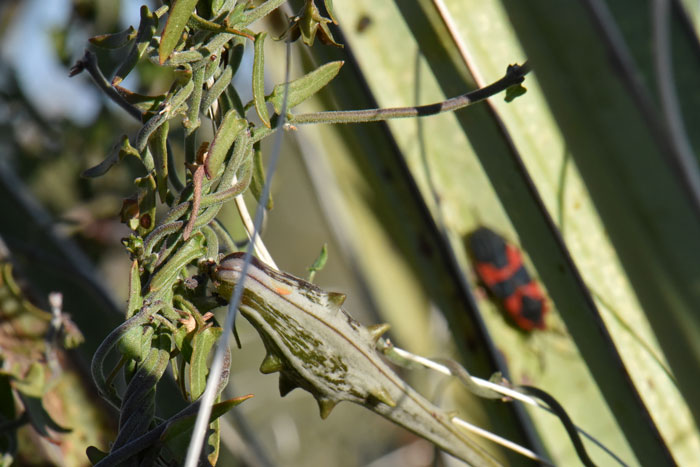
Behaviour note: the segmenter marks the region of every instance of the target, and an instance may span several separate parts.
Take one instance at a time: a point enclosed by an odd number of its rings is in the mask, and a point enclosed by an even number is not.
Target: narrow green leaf
[[[153,133],[157,129],[179,111],[180,107],[183,105],[194,89],[194,85],[193,80],[191,80],[180,89],[164,104],[163,109],[151,117],[143,126],[137,135],[135,144],[136,148],[139,152],[143,151],[147,144],[148,140]]]
[[[160,439],[163,442],[167,442],[191,429],[194,425],[196,418],[196,413],[185,417],[179,418],[170,422]],[[213,405],[210,417],[210,422],[212,422],[227,412],[234,407],[253,397],[252,393],[247,395],[234,398]]]
[[[262,153],[259,141],[253,145],[253,172],[250,187],[252,193],[258,202],[260,201],[265,181],[265,173],[262,160]],[[266,205],[266,210],[271,210],[274,206],[272,195],[269,194]]]
[[[88,41],[93,45],[101,48],[110,49],[117,49],[126,45],[137,36],[136,30],[131,26],[126,30],[111,34],[105,34],[92,37]]]
[[[333,3],[333,0],[324,0],[324,4],[328,14],[330,18],[334,24],[337,24],[337,21],[335,15]]]
[[[146,362],[146,361],[150,354],[154,343],[157,343],[153,337],[155,333],[155,329],[154,326],[147,326],[143,328],[143,331],[140,336],[140,343],[139,356],[137,360],[140,362],[144,362],[143,365],[153,365],[153,360]]]
[[[167,98],[167,94],[160,94],[155,96],[137,93],[117,85],[114,86],[122,97],[128,102],[136,107],[143,112],[155,111],[161,103]]]
[[[29,420],[33,428],[40,434],[45,437],[50,437],[49,429],[58,433],[70,433],[72,430],[61,426],[56,422],[53,419],[44,407],[41,397],[33,397],[20,393],[20,397],[29,417]]]
[[[153,158],[157,188],[161,202],[165,202],[168,190],[167,181],[168,174],[167,153],[167,141],[169,130],[169,122],[167,121],[155,131],[153,136],[149,141],[149,145]]]
[[[289,83],[288,94],[287,109],[290,109],[312,96],[329,83],[338,73],[344,62],[342,61],[335,61],[326,64],[300,78]],[[282,110],[286,84],[284,83],[276,86],[268,98],[268,102],[272,103],[277,114],[280,114]]]
[[[207,458],[211,465],[216,465],[219,457],[221,432],[220,429],[220,421],[221,420],[217,419],[210,423],[210,432],[211,432],[207,438],[207,444],[209,451]]]
[[[205,226],[201,228],[201,231],[204,235],[206,239],[207,249],[207,253],[206,258],[210,260],[214,260],[218,259],[219,247],[219,241],[215,231],[209,226]]]
[[[206,113],[214,102],[220,97],[230,83],[233,77],[233,69],[229,64],[223,71],[220,76],[216,79],[203,98],[200,109],[204,113]]]
[[[139,311],[142,305],[141,285],[138,261],[134,260],[131,265],[129,281],[129,295],[127,303],[127,310],[126,319],[130,318]]]
[[[253,98],[256,111],[259,117],[265,126],[270,128],[271,126],[265,99],[264,87],[265,83],[264,76],[264,41],[267,35],[266,33],[260,33],[255,36],[254,49],[253,73],[252,80]]]
[[[220,74],[221,68],[220,66],[221,62],[221,54],[217,54],[214,56],[210,57],[210,59],[205,66],[204,82],[207,82],[216,75]]]
[[[156,31],[158,23],[157,17],[149,10],[147,6],[143,5],[140,10],[141,20],[134,44],[131,50],[118,69],[112,81],[112,85],[118,85],[128,74],[133,68],[142,56]]]
[[[171,7],[167,22],[163,31],[159,48],[159,57],[160,65],[164,63],[174,50],[180,39],[187,22],[195,8],[198,0],[174,0],[172,7]]]
[[[224,160],[239,133],[247,127],[247,121],[239,117],[238,113],[235,109],[231,109],[225,114],[223,119],[209,149],[209,153],[205,162],[207,173],[210,179],[218,176],[224,162]]]
[[[141,358],[141,350],[142,336],[144,331],[141,325],[137,325],[127,330],[120,339],[117,346],[119,352],[125,357],[138,362]]]
[[[180,272],[188,263],[202,256],[206,253],[206,247],[203,245],[204,241],[204,236],[200,233],[195,233],[187,242],[181,246],[173,256],[161,268],[153,277],[149,286],[150,291],[169,290],[177,279]]]
[[[309,282],[312,282],[315,275],[318,271],[322,270],[326,263],[328,258],[327,245],[328,244],[324,243],[318,256],[312,265],[308,268],[309,274]]]
[[[262,162],[262,152],[260,149],[260,143],[259,141],[253,145],[253,177],[250,183],[250,190],[259,204],[262,194],[262,190],[265,185],[265,169]],[[267,203],[264,208],[268,210],[272,209],[273,203],[271,193],[267,198]]]
[[[224,0],[212,0],[211,8],[214,13],[216,14],[221,10],[224,5]]]
[[[188,373],[189,378],[190,396],[193,401],[199,398],[206,388],[206,380],[208,371],[207,358],[212,348],[222,334],[222,328],[207,327],[195,335],[192,342],[192,346],[193,350]]]
[[[129,138],[125,135],[123,135],[120,140],[112,148],[108,156],[99,164],[84,171],[80,176],[87,178],[94,178],[105,174],[108,170],[119,162],[128,155],[140,158],[139,152],[130,145]]]
[[[180,348],[183,359],[188,363],[192,357],[192,341],[195,334],[195,330],[188,332],[184,326],[180,328],[185,332],[180,331],[177,335],[176,343],[179,341],[178,347]],[[182,339],[179,338],[182,337]]]
[[[229,53],[229,65],[232,69],[234,73],[238,70],[245,50],[245,39],[237,36],[232,39],[231,44],[231,50]]]
[[[203,88],[205,71],[205,67],[201,67],[194,70],[192,78],[193,89],[188,99],[187,104],[188,106],[186,118],[183,122],[183,125],[186,129],[186,135],[191,135],[200,125],[200,109],[203,93]]]
[[[250,133],[247,131],[241,131],[237,137],[234,145],[234,149],[223,173],[221,179],[217,192],[231,188],[233,181],[233,177],[237,174],[242,165],[247,159],[252,157],[252,145]]]

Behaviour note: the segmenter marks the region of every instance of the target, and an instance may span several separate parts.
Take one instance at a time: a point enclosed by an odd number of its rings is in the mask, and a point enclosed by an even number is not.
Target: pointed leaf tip
[[[379,324],[368,326],[367,329],[370,335],[375,346],[381,336],[385,334],[390,328],[390,324],[386,323],[381,323],[383,324]]]
[[[279,384],[279,389],[281,397],[285,396],[290,392],[300,386],[297,383],[284,373],[280,373]]]
[[[317,400],[319,406],[321,418],[325,420],[329,415],[338,402],[327,398],[320,398],[320,396]]]
[[[346,299],[346,294],[337,292],[329,292],[328,295],[328,299],[329,303],[334,305],[338,307],[339,308],[343,305]]]
[[[284,366],[280,358],[274,354],[268,353],[261,364],[260,368],[260,372],[264,374],[269,374],[280,371],[284,368]]]
[[[391,397],[386,389],[382,388],[378,388],[370,391],[370,396],[376,400],[385,404],[390,407],[395,407],[396,403]]]

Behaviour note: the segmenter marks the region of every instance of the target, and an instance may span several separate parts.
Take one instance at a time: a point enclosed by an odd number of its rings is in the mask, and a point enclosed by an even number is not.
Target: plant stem
[[[86,69],[99,88],[103,90],[108,97],[125,110],[132,116],[141,122],[143,113],[140,110],[125,100],[122,96],[107,80],[99,69],[95,55],[91,51],[86,50],[84,55],[71,70],[69,76],[72,77]]]
[[[487,86],[447,100],[442,102],[420,106],[379,109],[370,109],[350,111],[333,111],[309,113],[289,116],[289,122],[295,124],[322,123],[356,123],[382,121],[397,118],[420,117],[434,115],[445,112],[455,111],[486,99],[514,85],[522,83],[526,74],[531,70],[526,61],[523,65],[510,65],[504,77]]]

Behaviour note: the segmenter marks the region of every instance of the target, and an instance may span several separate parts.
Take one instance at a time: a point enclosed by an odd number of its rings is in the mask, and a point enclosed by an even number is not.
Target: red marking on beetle
[[[482,281],[488,286],[505,281],[512,277],[522,265],[522,259],[519,251],[513,245],[506,245],[506,250],[507,264],[504,268],[499,268],[493,264],[485,262],[479,263],[476,266],[477,272]]]
[[[292,293],[292,291],[283,287],[275,287],[275,290],[277,294],[282,295],[288,295]]]
[[[472,233],[469,238],[469,245],[476,263],[475,267],[477,274],[492,296],[497,299],[507,313],[518,327],[525,331],[531,331],[535,329],[545,329],[544,317],[548,310],[548,303],[538,283],[531,278],[523,263],[521,252],[513,245],[509,244],[500,236],[486,227],[481,227]]]
[[[547,302],[543,293],[536,281],[532,281],[515,289],[515,292],[502,301],[504,308],[519,327],[526,331],[531,331],[535,329],[545,329],[544,316],[548,310]],[[534,308],[526,310],[524,305],[526,297],[534,304]]]

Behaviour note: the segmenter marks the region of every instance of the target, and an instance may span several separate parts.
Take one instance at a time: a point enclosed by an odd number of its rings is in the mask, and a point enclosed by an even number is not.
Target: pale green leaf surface
[[[434,215],[443,221],[445,226],[457,240],[453,245],[461,250],[460,237],[482,223],[498,229],[514,241],[510,225],[458,122],[451,114],[419,120],[391,121],[390,126]],[[575,421],[582,423],[592,419],[587,429],[609,440],[615,436],[615,422],[608,416],[603,416],[607,411],[584,366],[578,362],[576,351],[562,338],[553,337],[525,339],[505,323],[501,314],[489,302],[484,302],[499,348],[506,353],[515,381],[534,380],[545,389],[552,391],[572,413]],[[419,61],[417,74],[415,65],[417,48],[414,42],[412,55],[404,37],[398,33],[394,36],[387,34],[380,21],[390,23],[394,32],[400,30],[401,18],[395,11],[391,19],[373,16],[374,24],[363,33],[351,36],[356,42],[350,42],[354,50],[362,50],[358,57],[369,81],[382,107],[435,102],[445,99],[423,59]],[[499,31],[490,31],[488,43],[508,57],[502,61],[501,68],[489,81],[499,78],[505,70],[505,65],[522,59],[522,53],[516,49],[516,54],[508,53],[506,41],[497,41]],[[569,444],[558,437],[553,439],[552,445],[567,452],[553,452],[554,458],[564,462],[575,458]],[[566,384],[553,391],[548,383],[560,380],[557,369],[562,365],[581,376],[567,379]],[[355,15],[340,19],[346,24],[353,24],[364,10],[360,5]],[[560,357],[550,347],[563,345],[564,356]],[[488,24],[488,18],[481,15],[473,19],[480,24]],[[544,355],[544,373],[538,360],[538,352]],[[548,427],[555,426],[559,423],[547,415]],[[437,213],[433,189],[440,203]],[[421,90],[416,102],[416,80]],[[421,144],[425,145],[424,151],[427,161],[423,160]],[[578,403],[583,397],[588,404]],[[626,446],[621,439],[617,444]],[[572,401],[566,400],[570,393]]]
[[[698,458],[698,436],[687,436],[692,420],[674,383],[654,356],[662,354],[655,337],[613,249],[588,194],[572,161],[564,140],[550,112],[534,76],[527,80],[528,94],[511,106],[498,99],[493,99],[519,149],[544,201],[563,233],[568,247],[593,295],[600,298],[599,307],[634,381],[666,440],[670,444],[679,460]],[[485,43],[482,37],[508,37],[513,44],[517,40],[507,26],[510,22],[494,1],[488,19],[489,9],[483,3],[467,2],[447,1],[460,34],[470,45],[475,60],[485,76],[498,77],[503,62],[510,60],[508,51],[493,42]]]
[[[691,375],[697,373],[697,336],[697,323],[689,319],[697,305],[693,252],[697,252],[697,217],[689,211],[687,198],[678,189],[678,180],[672,180],[663,152],[649,137],[653,132],[629,98],[630,91],[620,87],[618,68],[611,69],[609,52],[598,51],[606,44],[588,23],[590,17],[582,10],[578,13],[561,10],[557,22],[535,21],[536,10],[524,10],[512,2],[507,2],[520,28],[521,35],[548,90],[548,98],[575,159],[582,169],[620,259],[639,298],[635,296],[603,232],[593,228],[598,222],[586,223],[585,204],[581,210],[581,199],[570,199],[564,211],[573,211],[571,216],[565,215],[565,231],[568,241],[590,287],[607,306],[601,307],[631,374],[661,431],[679,463],[698,457],[698,436],[686,403],[649,351],[640,342],[645,342],[658,354],[657,339],[663,343],[682,388],[686,379],[686,397],[697,395]],[[627,35],[635,57],[640,61],[650,52],[645,39],[650,34],[628,25],[644,23],[648,9],[627,9],[620,29]],[[580,46],[587,40],[586,61],[572,60],[570,50]],[[675,64],[685,64],[683,74],[691,73],[695,66],[692,57]],[[560,47],[557,43],[564,36],[575,39]],[[651,328],[642,314],[642,307],[653,323]],[[621,322],[634,329],[631,334]],[[642,71],[649,64],[641,62]]]
[[[454,155],[454,147],[469,147],[465,144],[459,145],[450,142],[453,135],[460,134],[459,128],[455,131],[449,131],[436,140],[448,142],[442,147],[433,153],[439,154],[440,162],[433,164],[438,167],[430,170],[431,177],[440,181],[438,185],[442,211],[446,224],[454,228],[450,221],[462,228],[457,230],[462,232],[481,222],[498,227],[514,242],[516,238],[510,229],[508,222],[504,222],[502,210],[494,206],[493,201],[488,202],[489,195],[493,200],[493,194],[490,190],[478,189],[461,196],[450,196],[454,191],[467,186],[473,188],[478,187],[478,183],[473,182],[465,175],[460,178],[461,175],[474,173],[474,170],[459,170],[460,165],[454,163],[451,158],[460,159]],[[398,91],[384,87],[377,87],[381,91],[374,91],[383,106],[406,105],[404,104],[415,102],[415,97],[411,95],[413,90],[410,81],[416,78],[406,69],[414,67],[407,67],[405,54],[397,54],[396,50],[407,51],[406,42],[402,42],[401,47],[386,47],[393,52],[382,55],[376,62],[370,62],[365,69],[371,69],[370,82],[384,84],[390,82],[392,78],[410,82],[402,96]],[[511,54],[505,58],[503,58],[508,49],[494,39],[501,31],[489,30],[489,25],[495,24],[485,15],[474,15],[471,26],[475,35],[489,38],[487,42],[482,40],[482,55],[488,55],[493,50],[500,53],[493,53],[494,57],[493,62],[501,61],[501,69],[494,73],[490,72],[488,82],[501,76],[503,72],[503,64],[515,62],[523,56],[519,51],[515,57]],[[418,141],[414,129],[417,122],[404,122],[392,123],[392,128],[400,128],[394,132],[412,166],[421,168],[414,171],[429,203],[433,200],[430,191],[430,187],[427,181],[426,172],[420,159],[420,153],[416,149]],[[550,187],[549,191],[543,190],[546,203],[554,215],[565,210],[557,209],[558,197],[557,189],[551,189],[561,183],[560,176],[563,155],[563,150],[558,157],[549,157],[535,163],[541,164],[532,170],[538,185],[543,179],[546,186]],[[386,33],[386,29],[380,29],[383,11],[378,12],[374,7],[372,22],[365,32],[357,35],[359,39],[352,49],[364,51],[359,58],[361,62],[368,53],[381,50],[381,46],[387,43],[390,35]],[[478,206],[484,206],[478,211],[477,219],[472,219],[471,225],[458,225],[473,216],[461,211],[459,200],[467,199],[472,200],[480,197],[486,199],[487,203],[479,202]],[[567,189],[564,193],[573,198],[581,197],[584,201],[587,197],[585,192],[580,187],[571,168],[566,171],[574,175],[567,175],[566,184]],[[563,362],[560,363],[571,369],[571,357],[576,352],[567,345],[565,339],[554,337],[550,339],[544,339],[554,341],[550,346],[565,345]],[[527,127],[531,132],[526,137],[532,137],[532,130],[537,124],[537,119],[529,120],[533,115],[533,108],[528,108],[524,118],[528,123]],[[361,14],[369,9],[360,5],[355,16],[347,17],[343,20],[344,24],[355,24],[359,19]],[[619,273],[612,272],[603,282],[614,290],[620,290],[615,284],[620,284],[624,291],[625,281],[611,281],[609,276],[614,276]],[[436,117],[421,122],[426,129],[425,134],[432,135],[441,134],[436,132],[436,128],[430,126],[430,120],[437,120],[444,117]],[[440,100],[427,92],[421,92],[420,102],[423,103]],[[542,144],[542,139],[550,139],[550,144],[556,136],[543,131],[536,136],[539,136],[537,143]],[[590,402],[581,406],[580,412],[584,415],[600,412],[591,410]],[[505,338],[510,337],[512,339],[502,339],[506,342],[513,340],[517,341],[517,333],[514,340],[508,333],[509,329],[504,326],[499,326],[505,330]],[[593,421],[600,425],[611,425],[598,415]],[[574,199],[571,203],[575,209],[581,209],[581,200]],[[376,33],[374,43],[369,39],[363,42],[362,39],[370,36],[374,28]],[[397,29],[396,18],[389,21],[392,25],[392,31]],[[595,221],[595,215],[591,221],[587,219],[579,220],[584,223],[591,222]],[[445,127],[442,121],[436,126],[438,130]],[[525,144],[530,146],[534,144],[525,138]],[[497,322],[503,319],[493,312]],[[552,367],[549,371],[553,376],[556,372]],[[425,152],[433,155],[432,148]],[[390,76],[392,71],[396,71],[396,76]],[[436,143],[428,141],[428,146]],[[442,161],[446,162],[445,166],[440,165]],[[519,98],[516,103],[521,102],[523,98]],[[573,191],[573,197],[567,192]],[[475,26],[482,25],[482,30]],[[610,254],[609,248],[604,252]],[[450,178],[456,181],[449,183]],[[383,68],[382,64],[389,65]],[[538,103],[534,104],[536,110]],[[472,7],[472,13],[476,10]],[[555,382],[559,378],[554,377]],[[519,146],[524,143],[518,142]],[[472,206],[470,210],[475,211]],[[488,47],[484,46],[484,41]],[[592,389],[594,393],[598,391]]]
[[[197,0],[175,0],[169,13],[167,22],[162,35],[159,50],[159,60],[162,65],[165,62],[175,48],[180,39],[182,33],[197,3]]]

